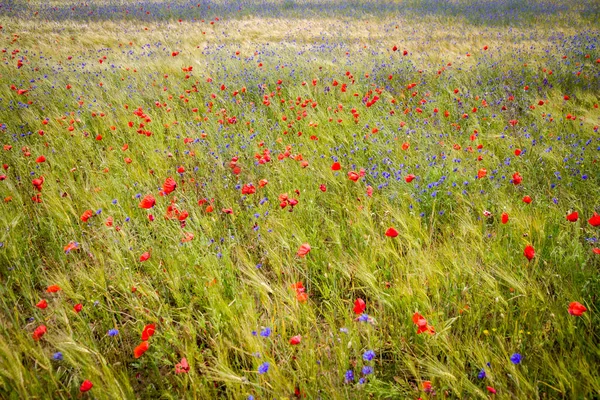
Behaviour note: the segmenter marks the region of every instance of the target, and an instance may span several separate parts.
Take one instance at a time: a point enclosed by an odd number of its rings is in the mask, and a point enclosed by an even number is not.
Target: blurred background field
[[[423,0],[371,2],[357,1],[256,2],[4,1],[0,7],[0,338],[0,398],[36,398],[310,398],[594,398],[600,396],[599,274],[600,124],[600,7],[596,1],[457,1]],[[151,194],[157,203],[148,209],[139,206]],[[420,332],[419,315],[435,333]],[[133,352],[143,341],[150,345],[142,356]],[[579,314],[571,303],[578,302],[587,310]],[[144,338],[148,326],[154,326],[155,334]],[[307,254],[298,251],[304,243],[311,246]],[[536,251],[528,260],[527,245]]]

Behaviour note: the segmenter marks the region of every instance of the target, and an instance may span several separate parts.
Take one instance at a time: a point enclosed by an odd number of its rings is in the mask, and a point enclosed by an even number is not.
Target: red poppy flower
[[[530,204],[532,200],[530,196],[527,195],[523,197],[522,201],[527,204]]]
[[[423,381],[422,383],[422,387],[424,391],[428,393],[432,391],[432,386],[431,381]]]
[[[64,251],[67,253],[73,250],[79,249],[78,248],[78,246],[76,242],[71,241],[65,246],[64,247]]]
[[[256,188],[251,184],[247,184],[243,186],[242,185],[241,192],[244,195],[250,195],[255,193],[256,192]]]
[[[84,380],[81,385],[80,388],[80,392],[84,393],[85,392],[89,391],[93,386],[93,384],[92,382],[88,380]]]
[[[145,252],[140,256],[139,260],[140,262],[144,262],[148,260],[150,258],[150,254],[149,252]]]
[[[49,285],[46,291],[46,292],[51,293],[55,293],[61,290],[61,288],[57,285],[51,285],[50,287]]]
[[[405,177],[405,181],[408,183],[412,182],[416,177],[415,175],[411,174],[410,174]]]
[[[349,171],[348,174],[349,179],[355,182],[360,178],[359,174],[354,171]]]
[[[505,212],[503,212],[501,216],[501,220],[502,224],[506,224],[507,223],[509,219],[509,215]]]
[[[341,169],[341,166],[339,162],[334,162],[331,167],[331,168],[333,171],[337,171]]]
[[[530,245],[529,245],[525,247],[524,251],[524,255],[530,262],[535,256],[535,252],[534,248]]]
[[[579,212],[575,211],[566,216],[567,221],[572,222],[576,222],[578,219],[578,213]]]
[[[171,177],[168,177],[165,181],[163,185],[162,192],[164,195],[168,195],[176,189],[177,185],[176,181]]]
[[[155,205],[156,201],[155,199],[151,194],[147,195],[140,201],[139,206],[141,208],[148,209],[152,208]]]
[[[188,373],[190,369],[190,367],[188,363],[186,358],[185,357],[181,359],[180,363],[176,364],[175,369],[175,373],[178,374],[184,373]]]
[[[183,243],[189,242],[193,240],[195,236],[193,233],[189,232],[185,232],[184,235],[184,236],[181,240],[182,244]]]
[[[301,335],[297,335],[290,338],[289,343],[292,345],[296,345],[300,344],[302,338]]]
[[[588,311],[586,307],[580,303],[575,301],[570,303],[569,306],[568,310],[569,314],[576,316],[581,316],[584,312]]]
[[[32,184],[35,188],[36,190],[41,192],[42,188],[42,186],[45,180],[43,176],[39,178],[37,178],[32,180]]]
[[[600,226],[600,216],[598,213],[594,213],[594,214],[588,221],[588,223],[594,227]]]
[[[178,220],[181,221],[185,221],[189,215],[189,214],[186,210],[182,210],[177,217]]]
[[[47,331],[47,329],[45,325],[39,325],[34,331],[32,335],[33,339],[36,341],[38,341]]]
[[[425,332],[430,334],[434,334],[435,332],[434,328],[428,324],[426,319],[418,313],[415,313],[412,319],[414,324],[415,323],[418,327],[417,334],[420,334]]]
[[[305,243],[301,245],[297,252],[297,256],[302,257],[304,257],[310,252],[311,248],[309,244],[307,243]]]
[[[365,310],[366,308],[366,304],[363,299],[359,298],[357,298],[354,303],[354,307],[353,309],[354,313],[358,315],[362,314]]]
[[[144,327],[141,338],[143,342],[144,341],[147,341],[150,337],[154,335],[155,331],[155,324],[149,324]]]
[[[513,184],[518,185],[522,182],[523,179],[521,175],[517,172],[515,172],[512,177],[513,179]]]
[[[80,218],[82,222],[87,222],[89,218],[91,218],[94,214],[94,212],[93,211],[88,209],[82,214]]]
[[[149,344],[147,341],[143,341],[142,343],[137,346],[134,350],[134,356],[136,359],[142,356],[149,348]]]
[[[42,309],[46,309],[48,305],[47,301],[45,299],[41,299],[36,305],[37,308]]]
[[[303,303],[307,301],[308,297],[308,296],[305,291],[305,287],[303,286],[302,282],[297,282],[290,286],[290,287],[296,291],[296,297],[299,302]]]
[[[303,292],[299,293],[297,293],[296,296],[297,300],[301,303],[305,303],[308,299],[308,297],[307,293]]]
[[[386,230],[385,234],[387,237],[391,237],[394,238],[398,236],[399,232],[395,229],[392,227],[391,227]]]

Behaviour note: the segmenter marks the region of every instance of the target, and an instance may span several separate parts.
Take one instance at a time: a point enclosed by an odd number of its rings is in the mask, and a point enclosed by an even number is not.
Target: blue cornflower
[[[268,372],[270,364],[267,362],[265,362],[259,366],[258,371],[259,374],[264,374]]]
[[[353,382],[354,380],[354,374],[353,370],[347,370],[345,374],[345,381],[346,383]]]
[[[510,360],[513,364],[520,364],[522,359],[522,357],[519,353],[515,353],[511,355]]]
[[[369,366],[363,366],[362,371],[361,371],[363,375],[368,375],[372,373],[373,373],[373,367]]]
[[[368,314],[363,314],[357,319],[361,322],[367,322],[369,321],[369,317]]]
[[[61,352],[57,352],[53,354],[52,358],[57,361],[62,361],[63,359],[63,354]]]
[[[108,336],[113,337],[117,335],[118,335],[119,331],[118,330],[113,328],[108,331]]]
[[[271,334],[271,328],[267,327],[263,329],[262,329],[260,333],[260,336],[265,337],[269,337]]]
[[[479,380],[480,379],[484,379],[486,376],[486,374],[485,369],[481,369],[478,375]]]
[[[363,355],[363,360],[367,361],[371,361],[375,356],[375,352],[372,350],[367,350]]]
[[[358,383],[361,385],[365,383],[366,382],[365,378],[360,378]]]

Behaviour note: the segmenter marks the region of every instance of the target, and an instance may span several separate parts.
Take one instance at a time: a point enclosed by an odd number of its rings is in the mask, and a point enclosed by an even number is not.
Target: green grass
[[[204,23],[174,20],[91,20],[0,17],[0,127],[0,160],[5,178],[0,185],[0,398],[75,398],[84,379],[95,385],[83,398],[294,398],[297,389],[303,398],[435,398],[422,384],[430,380],[436,398],[488,398],[491,385],[499,398],[593,398],[600,396],[599,277],[598,229],[587,222],[600,209],[599,134],[600,51],[592,45],[600,35],[592,21],[573,11],[507,27],[458,15],[427,15],[418,20],[397,15],[335,16],[307,19],[247,15],[210,17]],[[133,353],[145,324],[157,324],[147,352],[136,360]],[[419,334],[412,318],[417,311],[435,328],[435,335]],[[356,298],[363,298],[371,323],[358,321],[353,309]],[[189,213],[184,225],[166,215],[169,204]],[[566,311],[573,300],[584,304],[588,311],[578,318]],[[179,183],[173,194],[158,196],[167,176]],[[140,209],[137,203],[149,193],[157,199],[153,210]],[[302,281],[309,300],[300,302],[291,286]],[[299,204],[281,209],[279,196],[285,193]],[[185,356],[190,372],[176,375],[175,366]],[[236,186],[253,183],[257,193],[244,196]],[[46,325],[47,333],[37,342],[31,336],[38,325]],[[363,168],[366,176],[353,183],[346,174]],[[357,383],[364,365],[373,367],[364,384]],[[302,243],[312,246],[306,258],[295,255]],[[522,253],[527,244],[536,248],[530,263]],[[36,191],[31,180],[44,176],[43,191]],[[133,113],[139,106],[152,121],[145,122]],[[524,178],[521,186],[509,183],[515,171]],[[578,210],[580,219],[572,224],[564,216]],[[239,174],[232,173],[231,157],[238,157]],[[524,357],[518,366],[509,361],[514,352]],[[64,247],[73,240],[80,247],[66,254]],[[394,239],[384,236],[390,226],[400,233]],[[362,360],[367,349],[377,354],[371,362]],[[344,373],[352,368],[355,382],[345,382]],[[88,209],[95,213],[86,223],[79,218]],[[272,161],[257,164],[267,148]],[[289,13],[304,2],[285,2]],[[295,334],[303,336],[299,346],[288,343]],[[263,362],[271,363],[267,374],[257,373]],[[343,165],[339,172],[330,170],[335,158]],[[46,293],[49,285],[60,285],[59,293]],[[42,298],[49,302],[46,310],[35,307]],[[486,178],[474,179],[481,168],[488,170]],[[151,252],[149,261],[138,261],[143,252]],[[510,214],[507,225],[500,222],[502,212]],[[259,334],[266,327],[273,329],[269,338]],[[363,98],[380,100],[368,108]],[[486,379],[476,377],[485,367]]]

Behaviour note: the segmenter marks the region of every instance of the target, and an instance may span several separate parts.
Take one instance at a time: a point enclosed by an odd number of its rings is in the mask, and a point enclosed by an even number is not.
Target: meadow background
[[[600,396],[600,253],[598,249],[600,200],[600,5],[595,1],[427,0],[387,1],[87,1],[13,1],[0,4],[0,300],[0,397],[8,399],[124,398],[339,399],[390,398],[596,398]],[[588,310],[578,317],[568,312],[575,300]],[[433,329],[418,334],[419,314]],[[156,199],[153,208],[140,208],[148,194]]]

